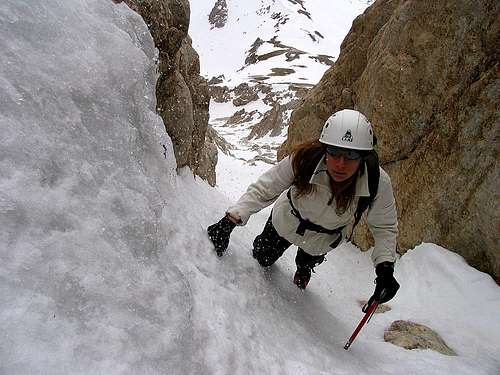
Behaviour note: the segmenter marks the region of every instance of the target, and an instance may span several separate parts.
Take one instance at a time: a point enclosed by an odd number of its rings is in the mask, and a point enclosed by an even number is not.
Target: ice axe
[[[366,304],[363,306],[362,310],[365,314],[352,334],[349,339],[344,346],[345,351],[346,349],[347,351],[363,327],[371,318],[380,303],[379,301],[382,300],[386,293],[386,289],[383,289],[380,295],[379,299],[374,299],[370,305]]]

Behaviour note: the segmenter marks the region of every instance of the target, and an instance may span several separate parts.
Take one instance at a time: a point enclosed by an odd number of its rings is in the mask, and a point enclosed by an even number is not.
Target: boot
[[[305,289],[311,277],[311,269],[308,267],[299,267],[301,268],[297,268],[297,270],[294,276],[293,283],[298,286],[297,287],[301,289]]]

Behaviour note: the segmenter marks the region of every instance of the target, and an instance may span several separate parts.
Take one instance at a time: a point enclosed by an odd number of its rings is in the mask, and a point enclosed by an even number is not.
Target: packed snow
[[[342,347],[362,316],[359,301],[372,295],[374,274],[369,255],[347,243],[328,256],[328,261],[318,268],[305,292],[292,285],[294,248],[269,269],[263,269],[251,258],[251,243],[269,214],[269,208],[254,216],[247,226],[235,230],[226,256],[216,257],[204,228],[220,218],[226,208],[264,166],[251,167],[234,160],[234,168],[218,169],[220,185],[214,189],[185,169],[177,172],[171,143],[155,110],[156,52],[144,21],[126,6],[102,0],[48,0],[41,2],[26,0],[3,0],[0,4],[0,308],[0,374],[451,374],[500,374],[500,289],[489,276],[468,266],[460,256],[433,244],[421,244],[397,261],[396,276],[402,287],[396,298],[388,303],[392,311],[374,316],[348,352]],[[446,356],[427,350],[405,350],[383,341],[383,330],[400,318],[431,326],[459,355]]]

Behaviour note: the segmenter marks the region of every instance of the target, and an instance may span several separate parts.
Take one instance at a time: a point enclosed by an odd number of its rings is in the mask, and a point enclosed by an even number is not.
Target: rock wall
[[[205,140],[208,125],[209,113],[209,96],[207,80],[200,76],[199,56],[192,47],[190,38],[188,34],[190,11],[188,0],[125,0],[128,6],[140,14],[148,26],[159,51],[159,78],[157,84],[157,101],[158,111],[164,121],[167,132],[172,140],[178,168],[189,166],[195,174],[208,181],[211,185],[215,185],[215,167],[217,160],[217,150],[215,144]]]
[[[342,44],[339,58],[291,116],[287,142],[280,148],[279,157],[285,155],[292,146],[305,140],[318,137],[323,123],[331,113],[344,108],[355,108],[365,113],[372,122],[379,140],[378,150],[384,167],[392,177],[397,202],[400,233],[398,239],[399,250],[403,252],[421,242],[434,242],[460,254],[473,266],[490,274],[500,283],[499,198],[498,140],[500,81],[499,77],[500,3],[496,0],[438,0],[434,1],[406,0],[378,0],[353,22],[352,29]],[[366,246],[370,244],[366,230],[357,230],[356,241]]]

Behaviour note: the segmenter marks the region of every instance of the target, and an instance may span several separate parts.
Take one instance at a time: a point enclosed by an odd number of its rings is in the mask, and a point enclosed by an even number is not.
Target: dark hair
[[[311,193],[315,186],[309,183],[311,177],[318,163],[325,154],[326,150],[326,146],[317,140],[316,140],[303,143],[296,146],[291,150],[292,166],[293,172],[295,177],[293,183],[297,188],[299,195],[306,195]]]
[[[295,146],[291,152],[292,166],[295,177],[293,183],[297,188],[299,196],[309,194],[314,191],[315,186],[309,183],[312,176],[317,165],[321,159],[326,153],[326,146],[318,141],[320,140],[313,140]],[[354,175],[345,181],[337,182],[330,178],[332,192],[332,196],[328,203],[330,205],[335,200],[337,213],[343,213],[350,205],[354,198],[356,183],[358,177],[362,172],[363,168],[359,168]],[[364,164],[362,160],[360,166]]]

